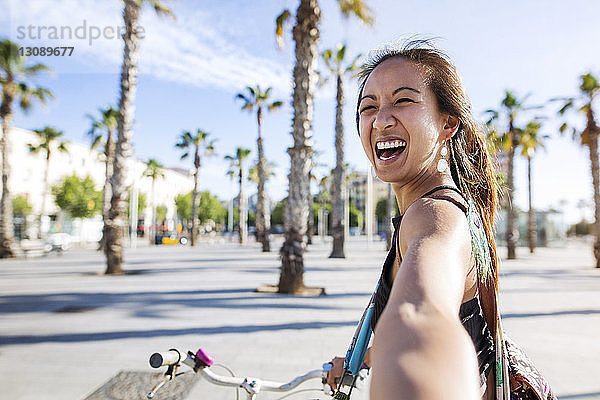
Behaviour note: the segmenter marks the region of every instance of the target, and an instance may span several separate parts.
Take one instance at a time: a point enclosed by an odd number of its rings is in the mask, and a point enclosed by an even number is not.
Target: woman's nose
[[[392,127],[395,125],[396,121],[395,117],[391,114],[387,108],[381,108],[377,113],[375,119],[373,123],[373,128],[379,131],[383,131]]]

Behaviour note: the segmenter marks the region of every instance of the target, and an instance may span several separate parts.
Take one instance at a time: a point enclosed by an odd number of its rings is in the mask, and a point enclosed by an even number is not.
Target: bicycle
[[[235,397],[239,400],[239,388],[244,389],[248,400],[254,400],[260,392],[290,392],[279,399],[304,391],[321,391],[330,397],[335,394],[327,383],[327,375],[331,367],[330,363],[324,363],[321,369],[314,369],[292,379],[288,382],[278,382],[250,377],[236,377],[231,370],[223,365],[214,363],[215,358],[200,348],[196,353],[190,351],[184,353],[176,349],[171,349],[166,352],[151,354],[149,361],[151,367],[156,368],[167,367],[164,378],[159,381],[146,396],[151,400],[160,388],[167,382],[187,372],[177,373],[178,368],[183,364],[191,368],[194,373],[198,373],[210,383],[217,385],[237,388]],[[368,370],[364,369],[356,377],[346,376],[340,386],[349,386],[350,388],[361,387],[368,374]],[[322,389],[304,389],[291,392],[301,384],[312,379],[321,379]],[[231,376],[225,376],[217,374],[210,369],[212,365],[223,367],[228,370]],[[346,397],[335,396],[336,399],[345,399]]]

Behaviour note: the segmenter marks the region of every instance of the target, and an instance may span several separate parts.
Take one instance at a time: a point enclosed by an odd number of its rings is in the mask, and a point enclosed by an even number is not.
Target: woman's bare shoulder
[[[469,239],[470,237],[468,222],[464,211],[456,203],[462,204],[461,199],[457,199],[456,196],[443,194],[439,196],[420,198],[410,205],[403,216],[400,227],[400,240],[408,242],[414,238],[433,236],[438,238]],[[447,200],[448,197],[453,199],[455,202]]]

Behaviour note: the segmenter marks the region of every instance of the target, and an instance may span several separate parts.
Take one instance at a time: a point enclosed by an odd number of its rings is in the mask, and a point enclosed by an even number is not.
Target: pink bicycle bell
[[[199,360],[209,367],[213,365],[214,361],[214,357],[205,352],[200,348],[199,348],[195,355]]]

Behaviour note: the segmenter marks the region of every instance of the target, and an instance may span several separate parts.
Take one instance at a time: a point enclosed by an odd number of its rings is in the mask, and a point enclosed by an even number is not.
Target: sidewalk
[[[102,276],[104,260],[101,254],[92,250],[75,249],[63,255],[37,259],[0,261],[0,375],[5,383],[0,399],[83,399],[121,370],[154,371],[147,365],[150,353],[175,347],[194,350],[201,345],[238,374],[277,380],[286,380],[310,369],[318,368],[333,356],[344,354],[356,323],[377,281],[385,254],[383,242],[376,242],[369,248],[366,242],[352,238],[347,247],[348,260],[327,259],[331,244],[323,244],[317,239],[305,258],[305,283],[310,286],[325,286],[328,295],[314,298],[280,296],[253,292],[258,285],[277,283],[280,263],[276,251],[263,254],[255,242],[243,248],[231,243],[201,244],[195,248],[174,246],[131,249],[126,252],[126,270],[136,273],[118,277]],[[600,271],[592,270],[591,248],[576,244],[568,247],[539,249],[533,257],[519,248],[519,260],[502,262],[501,292],[505,328],[514,339],[525,347],[531,357],[545,374],[561,399],[600,399],[600,382],[597,371],[600,358]],[[235,397],[232,389],[217,387],[201,381],[193,389],[189,399],[230,399]],[[368,394],[364,391],[352,399],[366,399]],[[305,392],[292,399],[310,398]],[[281,243],[274,243],[272,247],[275,251]]]

